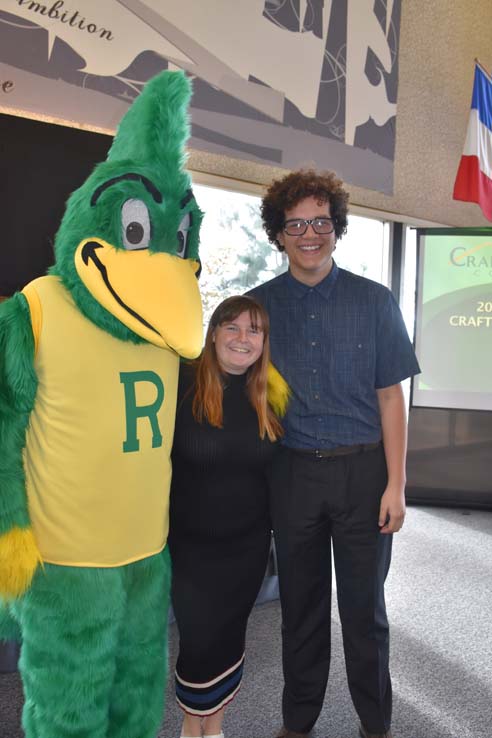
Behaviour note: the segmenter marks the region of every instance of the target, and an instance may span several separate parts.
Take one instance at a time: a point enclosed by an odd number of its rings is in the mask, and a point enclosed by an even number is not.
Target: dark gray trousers
[[[378,520],[380,500],[387,482],[387,472],[383,448],[346,455],[320,459],[284,448],[280,449],[273,466],[271,485],[271,509],[278,562],[282,615],[283,665],[284,674],[283,713],[285,726],[295,732],[310,732],[322,708],[329,672],[331,650],[330,639],[331,613],[331,545],[333,549],[338,599],[349,688],[356,711],[368,731],[378,733],[390,729],[392,693],[389,669],[389,635],[384,596],[384,582],[390,566],[392,536],[379,533]]]

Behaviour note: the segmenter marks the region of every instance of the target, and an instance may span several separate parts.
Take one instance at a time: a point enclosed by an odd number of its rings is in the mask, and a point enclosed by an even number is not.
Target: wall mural
[[[401,0],[178,0],[44,0],[0,0],[0,111],[45,117],[111,131],[148,78],[164,68],[182,68],[194,77],[191,147],[286,168],[312,164],[336,170],[348,183],[392,194],[398,76],[398,48]]]

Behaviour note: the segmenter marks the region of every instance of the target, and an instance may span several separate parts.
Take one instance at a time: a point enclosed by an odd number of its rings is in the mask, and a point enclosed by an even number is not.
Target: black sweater
[[[226,375],[223,399],[223,428],[211,427],[208,422],[196,423],[192,414],[194,371],[190,366],[182,366],[180,373],[175,435],[172,455],[173,469],[171,492],[171,530],[173,537],[191,536],[198,537],[226,538],[250,534],[256,529],[264,529],[265,523],[269,525],[268,514],[266,471],[276,446],[267,439],[260,440],[257,415],[246,394],[246,375]]]

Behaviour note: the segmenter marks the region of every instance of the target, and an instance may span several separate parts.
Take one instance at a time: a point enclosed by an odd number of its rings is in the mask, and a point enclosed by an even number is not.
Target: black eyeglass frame
[[[283,230],[287,235],[296,236],[301,236],[305,234],[309,225],[311,225],[315,233],[319,235],[330,235],[335,229],[336,222],[335,219],[328,216],[319,216],[311,219],[295,218],[286,220],[283,225]],[[320,220],[331,222],[332,227],[330,231],[321,232],[316,229],[315,222]],[[289,233],[286,227],[290,223],[298,223],[303,222],[305,227],[304,230],[293,233]]]

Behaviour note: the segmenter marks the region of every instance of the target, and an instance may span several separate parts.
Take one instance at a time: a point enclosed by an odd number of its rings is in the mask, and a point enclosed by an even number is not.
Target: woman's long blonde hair
[[[264,341],[262,354],[247,371],[246,391],[250,402],[257,413],[260,437],[264,439],[265,433],[272,442],[283,434],[282,426],[267,401],[267,372],[270,359],[269,336],[269,321],[267,313],[263,306],[249,296],[235,296],[226,299],[216,308],[209,322],[203,351],[197,362],[195,392],[192,405],[193,415],[196,421],[201,422],[205,419],[213,426],[221,428],[223,424],[223,397],[224,373],[219,364],[214,343],[214,332],[217,327],[234,320],[244,312],[248,312],[252,326],[262,328]]]

